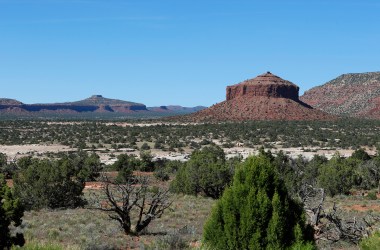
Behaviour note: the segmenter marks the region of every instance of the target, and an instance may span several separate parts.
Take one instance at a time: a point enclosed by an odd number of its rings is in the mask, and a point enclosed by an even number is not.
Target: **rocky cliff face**
[[[314,107],[335,115],[359,117],[380,119],[380,72],[372,72],[368,73],[344,74],[335,79],[324,84],[306,91],[300,99],[306,103]]]
[[[335,117],[315,109],[304,103],[298,99],[299,87],[292,83],[272,74],[268,71],[267,73],[232,86],[227,86],[226,93],[226,100],[211,107],[188,116],[185,118],[194,121],[235,121],[258,120],[324,120],[335,119]]]
[[[238,84],[231,86],[227,86],[226,91],[226,101],[231,100],[235,98],[244,96],[247,97],[252,97],[256,96],[265,97],[282,98],[286,98],[298,101],[299,87],[292,83],[272,74],[268,71],[266,74],[260,75],[253,79],[247,80]]]

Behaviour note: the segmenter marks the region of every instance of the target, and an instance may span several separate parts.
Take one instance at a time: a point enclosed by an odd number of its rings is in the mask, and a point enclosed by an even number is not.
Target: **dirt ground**
[[[52,153],[76,151],[78,149],[63,145],[55,144],[48,145],[38,144],[31,144],[29,145],[0,145],[0,152],[7,155],[9,161],[15,160],[24,156],[39,155],[41,156],[47,153]],[[270,150],[275,154],[281,150],[286,154],[292,158],[296,158],[300,155],[309,160],[313,158],[314,155],[323,155],[330,159],[337,151],[342,156],[347,157],[351,155],[355,150],[344,150],[340,149],[336,150],[316,148],[285,148],[279,147]],[[139,155],[139,150],[124,149],[120,149],[116,151],[112,149],[107,151],[105,149],[97,149],[96,152],[100,157],[101,162],[107,165],[111,165],[115,162],[118,155],[123,153]],[[171,160],[187,161],[192,150],[186,150],[182,153],[178,152],[171,152],[152,149],[151,152],[155,158],[165,158]],[[251,155],[255,155],[259,152],[257,148],[251,148],[240,146],[239,147],[223,148],[228,158],[241,155],[244,159]],[[369,150],[366,151],[372,156],[376,153]]]
[[[27,144],[25,145],[0,145],[0,152],[5,154],[8,156],[8,160],[17,159],[23,156],[27,156],[33,154],[44,154],[50,152],[56,153],[57,152],[67,152],[75,150],[76,149],[71,148],[68,146],[66,146],[58,144],[47,145],[37,144]]]

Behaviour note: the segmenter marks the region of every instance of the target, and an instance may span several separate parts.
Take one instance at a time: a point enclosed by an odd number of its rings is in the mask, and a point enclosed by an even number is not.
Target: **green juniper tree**
[[[226,189],[222,196],[213,209],[210,217],[206,223],[204,229],[204,241],[206,245],[212,249],[285,249],[295,244],[301,245],[306,243],[311,238],[308,228],[305,224],[305,218],[302,206],[290,198],[283,182],[279,177],[270,161],[267,157],[262,156],[258,157],[250,157],[238,168],[234,176],[232,186]],[[309,249],[313,247],[309,242],[308,244]]]
[[[17,227],[21,225],[22,221],[22,217],[24,212],[24,209],[19,199],[15,198],[12,191],[6,184],[4,177],[0,174],[0,249],[7,249],[14,245],[18,245],[22,246],[25,242],[24,238],[22,234],[18,233],[14,236],[11,235],[10,226],[12,224]]]

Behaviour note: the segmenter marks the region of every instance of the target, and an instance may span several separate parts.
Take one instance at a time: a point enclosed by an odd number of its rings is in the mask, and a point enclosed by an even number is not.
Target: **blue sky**
[[[276,0],[263,1],[227,0],[0,0],[0,97],[14,98],[26,103],[76,101],[97,93],[107,97],[144,103],[149,106],[175,104],[186,106],[204,105],[209,106],[225,99],[225,87],[269,71],[300,86],[301,92],[326,82],[344,73],[380,71],[380,0]]]

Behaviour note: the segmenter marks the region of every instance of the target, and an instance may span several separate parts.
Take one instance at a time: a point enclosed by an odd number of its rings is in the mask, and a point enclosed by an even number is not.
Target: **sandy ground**
[[[8,160],[18,159],[18,158],[34,154],[37,154],[41,153],[42,154],[50,152],[63,152],[74,151],[76,150],[67,146],[66,146],[55,144],[57,145],[47,145],[32,144],[28,145],[0,145],[0,152],[5,154],[8,156]]]
[[[30,145],[0,145],[0,152],[4,153],[8,156],[8,160],[11,161],[24,156],[35,155],[42,155],[51,152],[53,153],[75,151],[77,150],[68,146],[60,145],[59,144],[49,145],[32,144]],[[336,150],[316,148],[280,148],[269,149],[275,154],[281,150],[287,155],[292,158],[296,158],[301,155],[308,160],[312,159],[316,155],[323,155],[330,160],[337,152],[344,157],[349,157],[355,150]],[[97,149],[96,152],[100,157],[101,162],[106,165],[112,165],[117,160],[117,156],[121,154],[132,154],[139,156],[140,152],[137,150],[125,148],[116,150],[110,149],[108,150],[104,148],[105,149]],[[151,152],[154,159],[163,159],[185,161],[189,159],[192,150],[186,150],[182,153],[178,152],[171,152],[152,149]],[[228,159],[237,156],[242,156],[244,159],[251,155],[258,155],[258,148],[250,148],[242,146],[237,147],[225,148],[224,150]],[[374,155],[376,153],[368,150],[367,150],[370,155]]]

